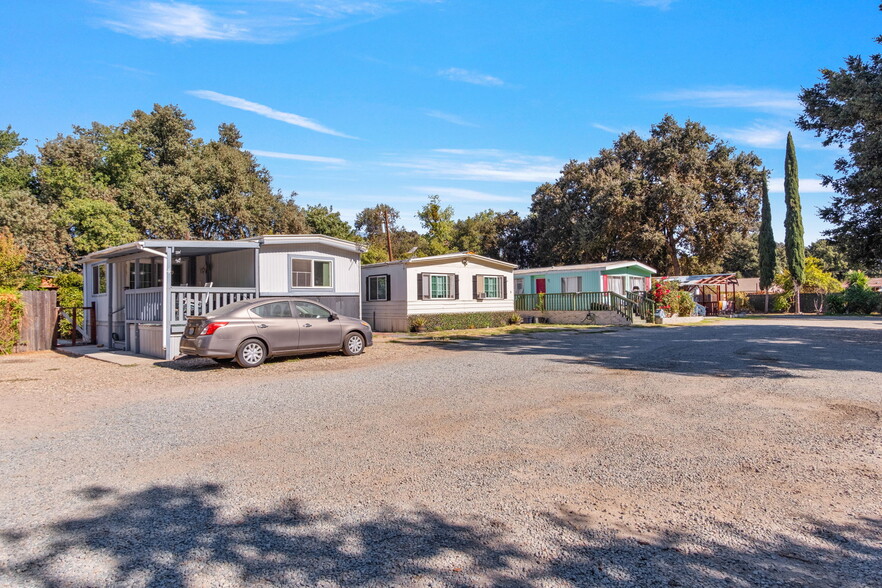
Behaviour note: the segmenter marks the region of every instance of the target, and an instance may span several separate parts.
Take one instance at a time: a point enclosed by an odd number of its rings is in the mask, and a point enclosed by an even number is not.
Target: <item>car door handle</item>
[[[309,323],[307,323],[302,326],[306,327],[310,327],[313,326]]]
[[[266,328],[270,325],[265,324],[262,324],[258,325],[258,328]]]

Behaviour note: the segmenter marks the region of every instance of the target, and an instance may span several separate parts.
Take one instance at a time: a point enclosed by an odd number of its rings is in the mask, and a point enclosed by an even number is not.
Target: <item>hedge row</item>
[[[426,330],[431,331],[465,329],[497,327],[508,325],[514,313],[513,312],[482,312],[447,314],[428,314],[412,315],[408,317],[411,325],[417,317],[423,320]]]

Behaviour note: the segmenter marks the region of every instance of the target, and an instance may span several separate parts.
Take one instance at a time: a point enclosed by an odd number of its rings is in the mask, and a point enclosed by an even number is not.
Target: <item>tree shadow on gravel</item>
[[[225,518],[222,487],[209,484],[190,487],[158,486],[126,495],[105,487],[85,488],[76,495],[91,504],[89,514],[35,529],[6,529],[0,539],[10,554],[0,558],[0,581],[49,587],[114,585],[167,586],[231,584],[365,586],[411,585],[466,586],[516,586],[751,585],[780,582],[789,585],[868,585],[882,577],[882,519],[864,519],[847,526],[806,520],[803,541],[777,537],[759,543],[730,530],[727,544],[694,538],[673,532],[651,540],[625,539],[591,526],[577,514],[563,511],[542,515],[544,546],[518,544],[503,522],[479,516],[458,523],[430,511],[386,511],[382,515],[350,522],[328,513],[311,513],[290,501],[271,511],[251,511],[237,518]],[[550,558],[537,555],[538,551],[558,554]]]
[[[864,371],[882,373],[882,329],[872,329],[753,324],[746,322],[742,325],[707,325],[670,328],[627,328],[602,332],[592,330],[538,332],[528,335],[499,336],[443,342],[423,342],[409,344],[442,345],[445,350],[462,351],[481,350],[504,354],[544,356],[553,361],[613,369],[670,373],[690,376],[789,378],[802,377],[801,370],[826,370],[839,372]]]

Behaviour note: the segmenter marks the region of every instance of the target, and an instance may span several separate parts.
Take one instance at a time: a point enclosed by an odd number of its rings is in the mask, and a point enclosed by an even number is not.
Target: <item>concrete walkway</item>
[[[164,360],[138,355],[128,351],[114,350],[109,349],[95,345],[79,345],[81,346],[61,347],[56,348],[56,351],[70,355],[80,357],[85,357],[122,366],[152,365]]]

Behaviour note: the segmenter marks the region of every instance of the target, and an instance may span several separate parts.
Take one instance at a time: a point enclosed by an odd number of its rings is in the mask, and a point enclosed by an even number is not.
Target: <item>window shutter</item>
[[[502,287],[501,298],[504,299],[508,299],[507,278],[508,277],[504,276],[502,278]]]
[[[369,276],[365,278],[365,301],[370,301],[370,278]]]
[[[417,300],[422,300],[424,291],[423,274],[419,273],[417,276]]]
[[[479,277],[478,275],[474,275],[472,278],[473,286],[473,298],[475,299],[479,299],[478,283]]]
[[[453,282],[453,299],[460,299],[459,292],[459,274],[450,274],[450,279],[448,283]]]
[[[389,274],[385,274],[386,282],[386,296],[385,300],[387,301],[391,300],[391,278]]]
[[[577,279],[577,292],[582,292],[582,280],[583,280],[582,276],[579,276]]]
[[[560,292],[565,293],[567,293],[566,280],[566,278],[562,277],[560,279]]]

